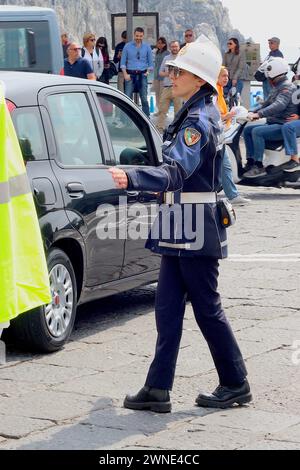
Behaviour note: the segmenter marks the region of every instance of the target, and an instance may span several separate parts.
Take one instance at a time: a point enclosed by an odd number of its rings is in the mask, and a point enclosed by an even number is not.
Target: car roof
[[[23,72],[16,72],[4,71],[0,73],[0,80],[4,83],[5,91],[5,97],[15,103],[16,107],[23,106],[33,106],[38,104],[37,97],[39,91],[44,88],[52,86],[77,85],[93,85],[102,88],[112,88],[109,86],[99,82],[65,76],[50,74]]]
[[[54,13],[53,9],[49,8],[39,7],[35,6],[13,5],[1,5],[0,10],[0,16],[8,15],[12,14],[13,15],[29,15],[36,14],[40,15],[44,13],[45,14],[49,14],[49,12]]]

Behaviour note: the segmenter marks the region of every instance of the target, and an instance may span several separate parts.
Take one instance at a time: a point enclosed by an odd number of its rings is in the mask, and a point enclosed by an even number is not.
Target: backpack
[[[114,62],[112,61],[110,61],[109,64],[110,65],[109,69],[107,69],[108,73],[108,77],[110,80],[113,76],[118,75],[118,71],[116,66]]]

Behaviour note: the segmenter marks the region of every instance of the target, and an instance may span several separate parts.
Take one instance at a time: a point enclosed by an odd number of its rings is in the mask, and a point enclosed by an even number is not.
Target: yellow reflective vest
[[[4,323],[27,311],[51,301],[49,279],[44,250],[37,216],[31,191],[18,141],[9,112],[6,106],[2,84],[0,82],[0,323]]]

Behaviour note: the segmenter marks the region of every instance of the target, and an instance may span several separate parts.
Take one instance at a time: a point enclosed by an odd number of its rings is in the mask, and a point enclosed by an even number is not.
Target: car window
[[[145,166],[152,165],[151,160],[149,132],[145,123],[138,115],[134,116],[120,101],[113,97],[105,95],[98,95],[98,101],[100,105],[111,140],[117,165],[136,165]]]
[[[52,70],[52,55],[54,52],[51,47],[50,33],[48,21],[29,21],[24,20],[20,21],[1,21],[0,28],[0,70],[25,70],[23,69],[48,73]]]
[[[103,164],[103,160],[96,130],[92,114],[85,93],[68,93],[51,95],[47,97],[49,111],[57,147],[57,158],[63,165],[70,166],[91,166]]]
[[[18,108],[12,113],[12,117],[20,145],[24,160],[26,161],[35,160],[39,160],[48,158],[47,151],[45,143],[43,130],[39,113],[36,108]]]
[[[27,46],[26,33],[26,29],[22,27],[23,28],[19,28],[10,28],[0,29],[0,69],[13,69],[27,67],[29,66]]]

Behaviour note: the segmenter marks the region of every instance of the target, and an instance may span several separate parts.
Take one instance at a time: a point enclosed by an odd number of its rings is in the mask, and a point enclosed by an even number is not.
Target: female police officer
[[[134,396],[126,396],[124,406],[131,409],[169,412],[171,408],[169,392],[172,388],[181,337],[186,298],[187,294],[191,302],[196,320],[207,342],[219,376],[219,385],[212,394],[200,393],[196,400],[198,406],[226,408],[235,403],[241,404],[249,402],[252,398],[246,377],[247,373],[241,353],[222,309],[220,297],[217,291],[218,260],[227,256],[226,231],[221,224],[216,202],[216,192],[220,187],[222,152],[218,145],[219,115],[212,101],[221,64],[221,56],[214,44],[202,36],[198,41],[185,46],[174,61],[168,62],[174,97],[180,97],[186,102],[166,132],[163,148],[164,163],[156,168],[121,169],[117,168],[110,169],[117,188],[162,192],[162,204],[146,245],[151,250],[162,255],[155,310],[158,335],[154,360],[150,367],[144,387]]]

